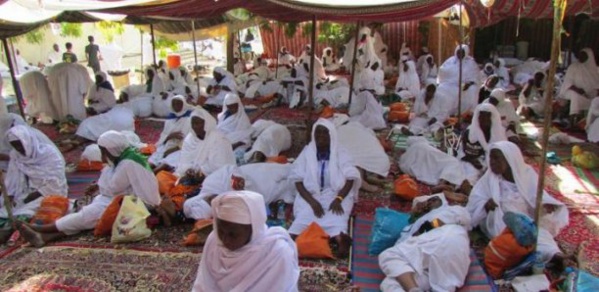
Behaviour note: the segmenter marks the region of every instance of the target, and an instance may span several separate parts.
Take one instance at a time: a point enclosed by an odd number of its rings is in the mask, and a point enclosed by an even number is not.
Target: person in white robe
[[[512,102],[507,96],[505,90],[499,88],[492,90],[490,97],[484,103],[489,103],[494,105],[500,115],[501,119],[502,126],[506,129],[506,134],[508,138],[511,142],[513,138],[518,139],[518,135],[523,132],[522,125],[521,127],[520,119]]]
[[[47,63],[53,65],[62,62],[62,54],[63,54],[60,50],[60,49],[59,45],[55,43],[54,45],[53,43],[52,51],[49,52],[47,58]]]
[[[311,68],[311,58],[313,51],[310,45],[306,45],[304,51],[300,57],[299,62],[300,65],[305,64],[304,68],[307,73],[312,73],[314,76],[316,82],[320,82],[324,81],[328,79],[325,69],[321,60],[316,56],[314,56],[314,68]]]
[[[313,125],[311,141],[302,151],[294,163],[289,178],[295,184],[298,193],[293,206],[294,220],[288,231],[293,236],[300,235],[313,221],[321,226],[325,232],[339,244],[338,256],[345,257],[349,251],[349,239],[347,235],[348,221],[361,184],[360,174],[352,162],[350,154],[339,144],[335,125],[330,121],[321,118]]]
[[[156,143],[156,151],[148,159],[149,163],[157,167],[162,164],[166,164],[172,166],[176,166],[179,160],[181,147],[184,139],[191,132],[191,124],[190,120],[194,107],[188,104],[182,96],[178,95],[170,99],[171,103],[171,113],[165,120],[163,129],[157,142]]]
[[[443,92],[439,92],[435,84],[431,83],[424,88],[417,97],[412,110],[414,114],[414,118],[410,121],[407,134],[410,135],[421,135],[427,133],[435,134],[444,128],[444,123],[449,117],[450,102],[447,96],[445,96]]]
[[[435,82],[436,83],[438,75],[438,69],[437,65],[434,61],[434,57],[430,54],[429,54],[425,56],[425,62],[423,62],[420,68],[420,82],[423,84],[427,84],[431,82]]]
[[[510,87],[511,83],[509,71],[506,67],[505,63],[505,59],[499,58],[495,61],[494,65],[495,67],[495,72],[494,74],[498,76],[500,80],[499,83],[499,87],[505,90],[506,90]]]
[[[175,94],[185,94],[185,88],[187,84],[185,80],[182,76],[181,71],[179,68],[173,68],[175,69],[170,69],[168,72],[169,79],[168,80],[167,86],[166,90],[172,92]]]
[[[487,171],[474,187],[470,195],[467,206],[472,218],[472,227],[479,227],[491,239],[500,234],[507,227],[502,216],[507,212],[521,213],[534,219],[535,213],[538,175],[532,167],[526,164],[517,145],[506,141],[501,141],[490,145],[490,151]],[[556,255],[560,256],[560,251],[554,238],[568,224],[569,218],[567,207],[562,203],[543,191],[541,217],[539,226],[539,236],[537,244],[537,250],[541,255],[541,259],[546,263],[553,259]]]
[[[544,116],[545,99],[546,85],[546,74],[540,71],[535,73],[533,78],[529,79],[527,83],[524,86],[518,97],[519,101],[519,106],[517,112],[525,115],[526,116],[535,116],[540,117]]]
[[[65,173],[65,161],[61,153],[51,141],[40,132],[25,125],[16,125],[9,129],[3,140],[6,139],[13,149],[9,152],[9,165],[4,180],[5,190],[11,201],[13,216],[19,216],[32,217],[40,206],[44,197],[52,195],[66,197],[68,188]],[[5,242],[12,231],[12,226],[4,226],[0,231],[0,242]],[[0,218],[7,219],[9,214],[4,203],[0,204]]]
[[[285,46],[281,46],[278,58],[278,62],[279,66],[284,66],[290,69],[295,63],[296,62],[296,58],[288,52],[287,48]]]
[[[419,76],[422,76],[422,69],[423,65],[427,62],[426,59],[430,53],[428,48],[426,47],[422,47],[420,53],[420,54],[416,62],[416,66],[417,72]]]
[[[517,86],[522,86],[528,82],[532,77],[533,79],[536,72],[546,72],[549,67],[549,62],[544,62],[530,58],[521,64],[511,68],[511,72],[513,77],[513,83]]]
[[[487,77],[484,83],[481,87],[478,94],[478,104],[482,103],[486,100],[488,99],[491,94],[492,91],[498,87],[499,81],[499,77],[496,75],[489,75],[491,76]]]
[[[599,143],[599,97],[595,97],[592,101],[587,115],[586,122],[586,127],[585,127],[587,134],[587,140],[594,143]]]
[[[226,95],[225,99],[222,106],[222,110],[218,116],[217,129],[226,136],[232,145],[234,151],[240,146],[244,151],[250,144],[251,140],[250,136],[252,131],[251,127],[251,123],[246,113],[242,102],[237,94],[230,93]]]
[[[189,71],[185,66],[180,66],[179,69],[181,77],[184,82],[187,86],[197,86],[192,75]]]
[[[225,165],[235,165],[235,158],[231,146],[231,142],[216,127],[216,121],[212,115],[202,108],[196,107],[192,113],[190,121],[192,130],[188,133],[183,142],[179,162],[174,173],[177,177],[182,177],[186,175],[192,175],[199,174],[207,176],[221,167]]]
[[[296,245],[283,227],[267,227],[266,222],[267,215],[263,198],[260,194],[248,191],[235,191],[223,194],[215,199],[212,209],[215,216],[213,225],[214,229],[209,235],[205,245],[197,276],[192,289],[193,292],[214,291],[280,291],[291,292],[298,291],[298,283],[300,272]]]
[[[323,49],[322,58],[323,65],[325,69],[325,71],[332,72],[339,70],[340,67],[337,61],[336,57],[333,53],[333,51],[331,47],[326,47],[328,48]]]
[[[26,73],[32,71],[39,71],[39,67],[31,65],[20,53],[20,52],[17,48],[16,53],[15,60],[17,72],[16,72],[18,75]]]
[[[356,58],[357,62],[356,67],[358,73],[365,68],[370,66],[374,61],[379,60],[375,49],[374,42],[375,41],[372,37],[372,32],[370,28],[365,26],[361,28],[359,32],[357,49]],[[351,68],[354,56],[355,38],[352,38],[345,46],[345,52],[343,58],[343,66],[348,70]]]
[[[491,76],[493,75],[498,76],[496,73],[496,68],[493,63],[492,63],[489,62],[484,65],[482,70],[480,72],[480,80],[486,80]]]
[[[62,121],[69,115],[78,120],[84,120],[86,117],[86,110],[84,102],[85,97],[92,83],[91,79],[87,70],[84,66],[76,63],[66,63],[62,62],[52,66],[49,71],[48,76],[48,85],[52,95],[50,101],[52,112],[48,113],[53,120]]]
[[[259,66],[253,69],[252,72],[257,74],[259,78],[263,81],[265,81],[273,78],[274,77],[274,73],[268,68],[267,61],[261,58],[258,58],[258,62]]]
[[[252,163],[241,166],[227,165],[220,168],[205,178],[202,183],[202,187],[198,195],[185,201],[183,208],[186,217],[196,220],[213,218],[213,213],[211,207],[212,200],[219,195],[230,191],[239,190],[246,190],[256,192],[262,195],[266,204],[276,203],[278,201],[282,201],[289,205],[294,202],[296,190],[294,184],[287,179],[292,168],[292,164],[266,163]]]
[[[462,45],[462,48],[456,46],[455,55],[449,58],[443,63],[439,69],[438,81],[439,85],[438,90],[448,95],[452,102],[452,109],[449,114],[453,115],[458,113],[459,92],[461,89],[461,105],[460,112],[463,114],[472,111],[477,104],[478,98],[478,92],[480,87],[479,82],[479,68],[474,59],[469,54],[469,49],[467,45]],[[459,76],[460,58],[462,61],[462,80],[459,84]]]
[[[244,154],[245,161],[264,161],[268,158],[278,156],[280,153],[289,149],[292,143],[291,138],[291,134],[289,130],[286,126],[277,123],[273,121],[260,119],[254,122],[251,127],[251,138],[255,140],[249,150]]]
[[[244,74],[247,70],[246,65],[244,60],[240,58],[234,58],[234,75],[237,76]]]
[[[382,292],[395,291],[406,291],[410,292],[429,291],[455,291],[464,285],[470,265],[470,253],[468,231],[471,221],[470,216],[466,208],[459,206],[449,206],[442,193],[437,195],[417,197],[414,201],[412,207],[412,216],[419,216],[415,222],[405,228],[395,245],[379,255],[379,264],[386,277],[380,287]]]
[[[168,87],[170,78],[169,79],[168,71],[169,71],[167,63],[163,60],[159,60],[158,63],[156,70],[156,74],[160,79],[162,83],[162,85],[165,89]]]
[[[23,223],[17,226],[22,236],[35,247],[40,248],[49,242],[66,235],[73,235],[85,230],[89,230],[94,228],[104,212],[115,196],[120,195],[132,195],[142,200],[148,208],[155,209],[161,214],[161,200],[158,188],[158,183],[145,158],[132,147],[125,136],[121,133],[114,131],[110,131],[103,134],[97,141],[102,153],[102,160],[108,164],[102,170],[97,183],[89,187],[88,191],[92,193],[99,192],[90,204],[82,208],[79,212],[67,215],[59,219],[55,223],[35,226]]]
[[[76,135],[79,142],[90,141],[97,141],[102,134],[111,130],[116,131],[135,131],[135,114],[130,108],[121,104],[118,104],[108,111],[98,115],[88,117],[80,123],[77,129]]]
[[[5,114],[0,114],[0,137],[6,137],[7,133],[13,126],[22,125],[28,125],[23,118],[19,115],[12,113],[7,113]],[[0,139],[0,170],[5,171],[7,170],[9,158],[9,155],[13,148],[7,139],[3,138],[4,139]]]
[[[377,55],[381,61],[381,69],[385,72],[383,73],[392,72],[394,71],[390,68],[393,66],[389,66],[388,57],[388,47],[387,45],[383,45]]]
[[[166,118],[171,112],[171,108],[170,99],[176,95],[172,92],[170,92],[166,91],[168,92],[163,92],[157,95],[152,97],[152,114],[157,117],[162,118]]]
[[[297,107],[300,103],[300,101],[306,98],[307,94],[307,89],[309,86],[308,74],[305,70],[303,65],[299,64],[292,68],[289,76],[282,78],[281,82],[281,86],[278,93],[282,96],[280,102],[288,103],[290,108]]]
[[[399,76],[396,83],[395,88],[395,92],[400,96],[402,100],[406,100],[413,99],[420,93],[420,80],[416,68],[414,61],[410,60],[404,55],[400,57],[399,72]]]
[[[578,56],[579,62],[571,64],[566,72],[563,83],[560,90],[559,97],[570,102],[570,109],[569,113],[574,125],[584,112],[588,110],[592,99],[598,95],[599,85],[599,72],[593,51],[589,48],[585,48],[579,52]]]
[[[387,127],[386,122],[383,116],[383,107],[374,95],[376,88],[374,77],[373,79],[374,73],[371,68],[367,68],[361,74],[360,79],[359,92],[352,101],[349,111],[350,120],[359,122],[366,127],[375,130]]]
[[[206,91],[209,95],[206,101],[206,104],[216,106],[222,106],[226,95],[230,93],[237,94],[237,89],[234,76],[222,67],[216,67],[213,72],[213,78],[208,86]]]
[[[114,91],[112,84],[108,81],[106,73],[99,71],[95,74],[95,84],[90,87],[87,98],[89,106],[87,110],[88,114],[94,115],[103,113],[108,111],[116,105],[116,99]]]
[[[19,81],[23,94],[24,99],[27,101],[27,105],[25,109],[26,113],[31,117],[37,120],[39,118],[43,119],[49,115],[47,114],[52,112],[50,99],[52,98],[46,77],[39,71],[32,71],[24,74],[20,77]]]

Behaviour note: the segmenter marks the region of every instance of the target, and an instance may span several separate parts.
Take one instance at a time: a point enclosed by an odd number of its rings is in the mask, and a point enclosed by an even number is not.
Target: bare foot
[[[17,222],[17,228],[24,239],[37,248],[41,248],[41,247],[45,246],[46,242],[43,239],[42,235],[39,233],[35,231],[27,224],[23,222]]]
[[[455,188],[451,185],[447,184],[440,184],[431,188],[431,193],[438,193],[446,191],[453,191],[454,189]]]
[[[350,236],[342,232],[343,233],[341,233],[335,237],[335,239],[338,245],[338,248],[336,256],[339,258],[346,258],[349,256],[349,252],[352,244],[352,240]]]

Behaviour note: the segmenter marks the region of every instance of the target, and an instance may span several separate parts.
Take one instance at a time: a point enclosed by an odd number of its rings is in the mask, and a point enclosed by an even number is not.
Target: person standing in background
[[[73,44],[69,42],[68,41],[65,45],[67,51],[66,52],[62,54],[62,61],[68,63],[77,63],[78,61],[76,54],[75,55],[72,51]]]
[[[88,36],[89,45],[85,46],[85,51],[86,57],[88,61],[88,67],[90,67],[93,69],[94,73],[96,73],[100,71],[100,60],[102,59],[100,53],[99,46],[95,44],[94,43],[94,37],[92,36]]]
[[[55,43],[54,45],[53,43],[53,49],[48,55],[48,57],[47,62],[50,64],[55,64],[61,62],[62,58],[62,55],[59,48],[59,45]]]

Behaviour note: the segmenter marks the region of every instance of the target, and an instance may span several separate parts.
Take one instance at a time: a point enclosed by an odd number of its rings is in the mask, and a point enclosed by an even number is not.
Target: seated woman
[[[264,200],[260,194],[247,191],[235,191],[225,193],[215,199],[212,208],[214,215],[214,231],[210,234],[204,247],[203,255],[192,291],[196,292],[207,291],[296,291],[299,277],[298,255],[296,247],[284,228],[278,227],[267,227],[265,223],[267,218]]]
[[[277,123],[273,121],[260,119],[253,123],[251,137],[256,139],[249,150],[245,153],[244,157],[245,161],[256,160],[261,162],[266,161],[266,158],[278,156],[283,151],[288,150],[291,146],[291,134],[289,130],[286,126]]]
[[[222,111],[218,116],[218,120],[217,129],[226,136],[232,145],[234,151],[239,147],[244,146],[243,149],[250,145],[251,123],[246,113],[243,105],[238,95],[231,93],[226,95],[225,99],[222,106]]]
[[[431,54],[427,54],[425,58],[425,62],[422,63],[421,69],[420,82],[423,84],[427,84],[431,82],[436,82],[438,73],[438,68],[436,64],[434,63],[434,59],[432,55]]]
[[[491,94],[491,93],[497,86],[499,82],[499,77],[495,75],[492,75],[485,79],[485,82],[479,91],[478,104],[482,103],[487,99],[488,99]]]
[[[114,90],[111,83],[107,79],[106,73],[100,71],[95,74],[95,83],[90,89],[87,97],[89,106],[87,110],[88,115],[94,115],[106,112],[116,105],[116,99],[115,95]]]
[[[5,179],[6,191],[11,200],[13,216],[27,219],[33,216],[40,206],[43,197],[51,195],[67,196],[67,183],[65,175],[65,162],[62,155],[51,141],[40,132],[25,125],[16,125],[9,129],[4,139],[13,147],[9,154],[9,164]],[[0,244],[7,241],[13,230],[8,221],[8,212],[4,204],[0,204],[0,221],[1,225],[0,234]]]
[[[171,107],[172,111],[165,121],[163,130],[156,144],[156,152],[151,155],[148,160],[151,165],[158,168],[163,164],[174,166],[178,163],[181,146],[183,140],[191,130],[190,118],[194,108],[188,104],[182,96],[178,95],[171,98]]]
[[[282,78],[281,81],[281,85],[278,92],[280,96],[278,103],[284,103],[289,104],[290,109],[302,104],[302,100],[303,100],[307,94],[307,89],[309,86],[309,82],[307,70],[307,64],[299,64],[291,68],[290,75]]]
[[[402,132],[406,135],[421,135],[426,133],[437,134],[443,130],[445,121],[449,118],[450,101],[447,96],[437,90],[437,86],[431,82],[424,88],[416,99],[413,109],[415,116],[410,122],[408,128],[402,128]]]
[[[172,92],[175,94],[184,94],[185,92],[185,88],[187,85],[181,74],[181,73],[180,69],[176,68],[174,69],[170,69],[168,73],[169,79],[167,85],[167,91]]]
[[[302,233],[314,221],[323,228],[325,232],[339,244],[338,256],[344,257],[348,254],[351,240],[347,234],[349,217],[361,183],[359,171],[353,166],[350,155],[337,141],[337,131],[333,123],[324,119],[319,119],[314,125],[312,130],[311,141],[303,150],[295,162],[289,178],[295,184],[298,194],[295,199],[294,208],[294,215],[295,219],[289,229],[289,233],[294,237]]]
[[[455,291],[464,285],[470,264],[470,253],[468,231],[470,227],[470,216],[466,208],[459,206],[449,206],[442,193],[437,195],[416,197],[413,202],[411,218],[413,223],[405,228],[395,245],[379,255],[379,264],[386,277],[380,285],[381,291]]]
[[[458,111],[459,98],[458,94],[461,89],[461,106],[460,113],[472,112],[477,104],[478,99],[480,71],[475,59],[469,55],[469,47],[466,45],[456,46],[454,55],[446,60],[439,68],[438,80],[439,84],[438,89],[448,95],[452,104],[450,115],[455,115]],[[459,78],[460,63],[462,63],[462,79]]]
[[[387,126],[383,116],[383,108],[382,106],[374,95],[376,88],[375,82],[373,78],[368,78],[368,74],[364,74],[363,70],[360,79],[359,93],[352,102],[349,109],[350,120],[353,121],[359,122],[366,127],[375,130],[384,128]],[[370,67],[364,70],[372,70]],[[372,72],[370,76],[374,76]]]
[[[205,104],[215,107],[220,107],[223,103],[226,95],[230,93],[237,94],[237,90],[234,76],[223,68],[221,67],[216,67],[213,72],[213,78],[207,88],[206,91],[209,95],[206,100]]]
[[[6,137],[6,135],[11,128],[18,125],[23,125],[27,126],[27,124],[20,115],[9,113],[7,114],[0,114],[0,137]],[[4,139],[0,139],[0,170],[6,171],[8,166],[9,154],[13,149],[12,145],[9,143],[8,139],[2,138]]]
[[[67,215],[59,219],[54,224],[40,225],[30,225],[26,223],[18,223],[17,227],[25,239],[34,246],[39,248],[49,242],[64,236],[75,234],[82,231],[93,229],[114,197],[118,195],[133,195],[139,198],[150,208],[154,208],[161,213],[161,201],[156,180],[144,156],[138,153],[133,147],[129,146],[127,139],[123,134],[113,131],[109,131],[101,135],[97,141],[102,153],[102,159],[107,165],[102,171],[97,185],[91,185],[90,190],[99,190],[99,194],[93,200],[90,205],[85,206],[82,210],[76,213]]]
[[[526,118],[533,117],[544,117],[545,98],[545,94],[546,82],[545,73],[540,71],[535,73],[533,78],[529,79],[523,88],[519,95],[519,106],[517,112],[523,114]]]
[[[535,213],[538,174],[532,167],[526,164],[519,149],[514,143],[503,141],[491,144],[488,165],[488,169],[474,187],[468,201],[467,207],[472,217],[471,227],[479,227],[491,239],[500,234],[506,226],[503,220],[504,212],[514,212],[523,214],[533,218]],[[539,235],[536,250],[541,253],[541,258],[546,263],[550,261],[558,265],[563,265],[563,256],[554,238],[568,223],[568,211],[565,205],[543,191],[542,206],[542,213],[539,226]]]
[[[418,75],[414,61],[410,60],[408,56],[403,55],[400,57],[399,70],[399,76],[396,83],[395,88],[396,94],[400,96],[403,101],[415,98],[418,94],[420,90],[420,78]]]
[[[502,89],[494,89],[489,97],[485,102],[487,102],[495,106],[499,114],[501,119],[502,125],[506,130],[506,135],[508,140],[518,144],[520,140],[518,135],[523,132],[520,122],[520,118],[516,111],[514,106],[510,99],[506,97],[506,92]]]

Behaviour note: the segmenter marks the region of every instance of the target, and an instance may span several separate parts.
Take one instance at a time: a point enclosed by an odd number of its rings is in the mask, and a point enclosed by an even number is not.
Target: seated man
[[[16,125],[9,129],[4,137],[14,150],[10,150],[8,168],[5,179],[6,191],[11,200],[12,215],[24,219],[28,219],[32,217],[40,206],[43,197],[51,195],[67,196],[67,183],[65,175],[65,162],[62,155],[51,141],[43,134],[37,130],[24,125]],[[8,212],[4,204],[0,204],[0,244],[7,241],[13,230],[8,221]]]
[[[161,214],[163,213],[160,206],[161,202],[157,182],[145,158],[129,145],[127,138],[122,134],[114,131],[110,131],[103,134],[97,141],[102,153],[102,161],[108,164],[102,171],[97,185],[91,185],[90,190],[99,190],[99,194],[93,200],[91,204],[86,206],[79,212],[62,217],[52,224],[42,225],[30,225],[26,223],[18,223],[17,227],[25,239],[34,246],[39,248],[49,242],[64,236],[75,234],[82,231],[93,229],[114,197],[118,195],[134,195],[143,201],[149,208],[153,208]]]
[[[319,119],[315,124],[312,130],[311,142],[304,148],[294,164],[289,179],[295,183],[298,194],[295,199],[294,210],[295,219],[289,229],[289,233],[294,237],[299,236],[313,221],[321,226],[328,235],[336,241],[339,246],[338,256],[344,257],[348,254],[351,240],[347,234],[348,222],[355,199],[361,185],[360,174],[353,164],[347,150],[340,146],[337,139],[337,131],[333,123],[324,119]]]
[[[578,123],[578,121],[588,109],[593,98],[597,96],[599,87],[599,71],[596,64],[593,50],[589,48],[585,48],[576,55],[579,62],[574,63],[569,66],[564,77],[564,81],[560,89],[559,96],[564,104],[569,101],[570,126],[573,127]]]
[[[468,231],[470,224],[470,216],[465,208],[458,206],[449,206],[441,193],[436,195],[418,197],[413,201],[412,212],[412,224],[405,228],[396,244],[379,255],[379,264],[386,277],[381,284],[381,291],[406,291],[410,292],[431,291],[455,291],[464,284],[470,264],[470,254]]]
[[[251,127],[251,123],[246,113],[243,105],[238,95],[233,93],[226,94],[226,96],[222,106],[222,110],[218,117],[217,129],[226,136],[232,145],[234,151],[241,146],[244,149],[249,146],[250,142]]]
[[[372,68],[364,69],[360,77],[359,87],[359,92],[349,107],[349,112],[350,120],[359,122],[366,127],[375,130],[387,127],[386,122],[383,116],[383,108],[374,94],[375,94],[377,86],[376,86],[374,78],[370,78],[369,76],[374,76],[374,73],[369,74],[365,74],[368,70],[372,70]]]
[[[87,97],[89,106],[87,110],[88,115],[94,115],[106,112],[116,105],[116,99],[112,85],[107,79],[106,73],[100,71],[95,74],[95,83],[90,89]]]
[[[296,291],[299,277],[298,255],[296,246],[284,229],[279,227],[268,228],[265,223],[267,218],[264,201],[261,195],[253,192],[245,191],[226,192],[215,199],[211,209],[215,215],[214,222],[214,229],[208,237],[192,291],[196,292],[207,291]]]
[[[234,76],[223,68],[221,67],[216,67],[213,72],[213,78],[205,91],[209,94],[205,103],[208,105],[220,107],[223,103],[226,95],[230,93],[236,94],[237,90]]]
[[[403,101],[415,98],[418,94],[420,90],[420,79],[416,70],[416,66],[414,61],[410,60],[406,55],[402,55],[400,60],[399,69],[399,76],[397,82],[395,86],[395,90],[396,94],[400,96]]]
[[[506,130],[506,135],[509,141],[511,141],[514,143],[519,144],[520,141],[519,134],[523,132],[520,122],[520,118],[516,111],[514,106],[510,99],[506,97],[506,92],[502,89],[494,89],[489,98],[485,101],[495,106],[500,115],[501,119],[502,125]]]
[[[447,96],[437,90],[437,86],[433,83],[429,83],[422,91],[417,98],[413,108],[412,109],[415,115],[413,119],[410,122],[408,128],[403,128],[402,132],[407,135],[421,135],[426,133],[430,133],[439,136],[444,128],[445,121],[449,118],[450,102]]]
[[[183,140],[191,130],[191,124],[190,119],[194,108],[186,102],[186,101],[182,96],[178,95],[171,98],[171,107],[172,111],[165,121],[163,130],[156,144],[156,152],[151,155],[148,160],[150,164],[155,167],[155,171],[163,165],[169,165],[173,167],[177,165]]]
[[[475,185],[470,195],[467,207],[472,217],[471,227],[479,227],[491,239],[500,234],[506,226],[503,217],[505,212],[521,213],[534,219],[535,213],[538,175],[532,167],[526,164],[520,151],[516,145],[506,140],[491,144],[487,171]],[[562,267],[564,258],[554,238],[568,223],[568,211],[565,205],[548,194],[544,192],[542,199],[542,214],[540,219],[537,252],[541,253],[541,258],[545,263],[550,262]]]
[[[485,79],[485,82],[479,91],[478,104],[482,103],[485,100],[489,97],[491,93],[497,86],[499,82],[499,78],[495,75],[492,75]]]
[[[529,79],[523,88],[519,95],[519,103],[518,112],[528,118],[533,117],[544,117],[545,98],[545,94],[546,82],[545,73],[540,71],[535,73],[533,78]]]

